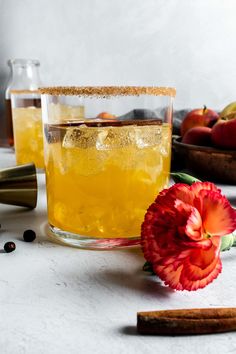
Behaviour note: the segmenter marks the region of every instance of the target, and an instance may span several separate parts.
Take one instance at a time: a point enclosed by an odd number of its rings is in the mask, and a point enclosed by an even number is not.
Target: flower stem
[[[179,172],[172,172],[171,175],[175,183],[184,183],[190,185],[196,182],[200,182],[200,180],[188,174]]]

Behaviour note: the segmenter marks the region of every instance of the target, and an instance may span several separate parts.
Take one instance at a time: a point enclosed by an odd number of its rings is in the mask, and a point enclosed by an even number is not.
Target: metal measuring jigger
[[[36,169],[34,164],[26,164],[0,170],[0,203],[20,206],[27,207],[32,209],[36,207],[37,203],[37,182]]]

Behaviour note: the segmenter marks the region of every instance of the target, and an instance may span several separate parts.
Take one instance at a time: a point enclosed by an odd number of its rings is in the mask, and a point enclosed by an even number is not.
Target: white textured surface
[[[195,336],[176,337],[152,336],[148,337],[137,335],[135,329],[137,311],[146,310],[220,306],[236,306],[235,288],[236,280],[236,248],[223,254],[223,272],[215,281],[204,289],[194,292],[175,292],[165,287],[154,277],[148,276],[141,270],[144,260],[139,250],[127,251],[88,251],[65,247],[49,242],[45,234],[46,208],[44,177],[41,173],[38,177],[40,187],[38,206],[34,211],[28,211],[22,208],[0,205],[0,221],[2,225],[0,232],[0,250],[6,241],[13,240],[16,244],[16,251],[9,254],[0,251],[0,354],[33,354],[122,353],[126,354],[139,353],[194,353],[198,354],[207,353],[223,354],[236,352],[236,333]],[[14,154],[6,150],[0,150],[0,168],[14,165]],[[29,227],[37,231],[37,239],[32,243],[22,242],[22,232]],[[223,187],[228,197],[232,194],[235,203],[235,187]]]
[[[42,65],[41,70],[43,81],[48,84],[102,85],[106,84],[157,85],[173,85],[177,87],[176,108],[197,107],[204,104],[220,110],[231,101],[235,101],[235,83],[236,79],[235,60],[236,43],[235,39],[236,27],[235,15],[236,11],[236,0],[230,0],[144,0],[36,0],[0,0],[0,88],[3,87],[8,71],[6,60],[10,58],[23,57],[39,58]]]

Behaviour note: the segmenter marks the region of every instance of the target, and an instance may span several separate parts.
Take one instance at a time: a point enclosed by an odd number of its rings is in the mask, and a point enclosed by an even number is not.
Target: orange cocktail
[[[42,125],[42,121],[41,102],[39,94],[35,93],[27,92],[15,91],[11,94],[12,108],[12,113],[14,137],[14,143],[16,156],[16,160],[17,164],[34,163],[36,167],[41,169],[44,168],[43,136]]]
[[[128,241],[138,240],[140,235],[140,229],[146,210],[161,190],[168,185],[170,167],[171,145],[171,122],[165,122],[158,118],[129,120],[113,119],[109,120],[81,118],[77,121],[65,122],[65,118],[57,123],[54,114],[54,119],[45,122],[45,163],[47,182],[48,219],[53,235],[63,241],[81,247],[105,248],[125,245],[129,245]]]
[[[143,126],[133,125],[114,127],[89,127],[83,125],[75,127],[56,127],[57,133],[60,137],[59,141],[48,143],[46,159],[48,206],[49,223],[60,229],[64,228],[69,232],[102,238],[131,237],[138,236],[140,232],[140,226],[147,208],[160,190],[167,186],[169,174],[170,156],[170,126],[152,125]],[[56,128],[48,126],[49,131]]]

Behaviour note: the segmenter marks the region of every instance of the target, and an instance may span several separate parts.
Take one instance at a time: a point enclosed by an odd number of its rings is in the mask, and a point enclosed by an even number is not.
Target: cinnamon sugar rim
[[[149,87],[139,86],[141,87],[133,86],[89,86],[73,87],[75,86],[69,87],[44,87],[39,89],[40,94],[46,94],[56,96],[68,95],[85,96],[95,96],[103,98],[113,96],[138,96],[143,95],[164,96],[168,96],[175,97],[176,93],[176,89],[169,87]]]

